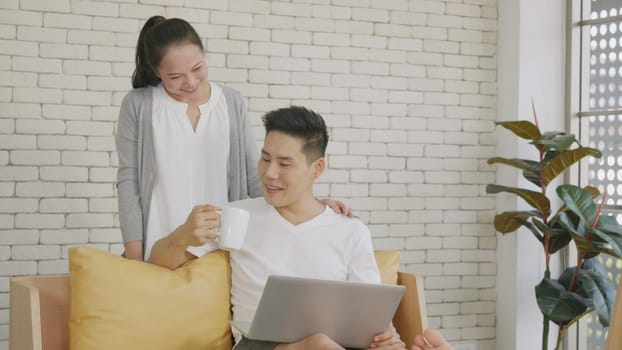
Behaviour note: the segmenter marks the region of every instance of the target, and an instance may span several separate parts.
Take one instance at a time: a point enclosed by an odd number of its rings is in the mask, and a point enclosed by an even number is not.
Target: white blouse
[[[225,205],[228,201],[227,185],[227,175],[229,152],[229,124],[226,101],[221,88],[211,83],[211,96],[208,102],[199,106],[200,116],[195,132],[186,113],[189,105],[175,100],[166,93],[161,83],[153,91],[153,128],[156,170],[157,175],[153,191],[148,222],[144,256],[145,260],[149,258],[151,250],[156,241],[168,235],[184,222],[194,206],[201,204]]]

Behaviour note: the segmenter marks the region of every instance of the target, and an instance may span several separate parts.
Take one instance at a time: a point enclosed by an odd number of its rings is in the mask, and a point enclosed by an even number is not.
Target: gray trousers
[[[280,343],[265,341],[255,340],[249,339],[243,336],[239,343],[235,345],[235,350],[274,350]]]
[[[243,336],[239,343],[235,345],[235,350],[274,350],[280,343],[274,342],[255,340],[249,339]],[[345,350],[358,350],[353,348],[348,348]]]

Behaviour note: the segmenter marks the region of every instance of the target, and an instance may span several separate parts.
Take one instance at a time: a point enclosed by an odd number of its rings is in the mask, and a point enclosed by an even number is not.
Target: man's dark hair
[[[265,129],[266,135],[272,131],[278,131],[291,136],[302,138],[304,140],[302,151],[305,155],[309,164],[323,156],[324,158],[328,140],[328,135],[326,125],[322,117],[318,114],[304,107],[298,106],[292,106],[287,108],[283,108],[271,111],[265,114],[262,119]]]

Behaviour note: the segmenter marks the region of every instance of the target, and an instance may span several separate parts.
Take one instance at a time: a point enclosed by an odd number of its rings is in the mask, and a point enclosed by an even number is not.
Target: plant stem
[[[550,271],[550,260],[551,254],[549,253],[550,249],[550,238],[549,236],[545,236],[544,239],[544,249],[546,265],[546,271]]]
[[[548,349],[548,345],[549,327],[550,323],[549,318],[543,315],[543,323],[542,344],[542,350],[546,350]],[[545,278],[550,278],[550,270],[547,269],[545,272]]]
[[[548,344],[549,324],[549,319],[545,316],[544,315],[543,325],[542,344],[542,350],[547,350],[548,348]]]
[[[559,327],[556,344],[555,350],[558,350],[560,347],[562,341],[563,331],[565,327],[564,323],[562,321],[559,325]]]
[[[550,273],[550,256],[551,258],[550,249],[550,236],[544,234],[544,248],[546,267],[546,271]],[[546,197],[547,186],[545,182],[544,183],[544,178],[541,170],[539,175],[541,192]],[[541,146],[538,147],[539,156],[541,163],[544,158],[545,154],[545,149]],[[543,222],[546,225],[548,225],[548,217],[549,213],[541,213]],[[534,115],[534,119],[537,127],[538,123],[537,116],[535,111],[535,107],[532,100],[532,107]]]
[[[550,279],[550,237],[544,233],[544,250],[546,261],[546,268],[544,276],[546,279]],[[548,341],[550,321],[547,317],[543,315],[543,322],[542,345],[542,350],[548,350]],[[546,184],[542,175],[542,170],[539,175],[541,192],[545,197],[547,188]],[[542,161],[545,155],[545,148],[541,146],[536,147],[538,150],[540,161]],[[535,106],[532,99],[532,106],[534,117],[535,124],[537,128],[539,128],[537,115],[535,110]],[[542,219],[544,224],[547,225],[548,221],[548,217],[549,213],[542,213]],[[559,346],[559,339],[557,343],[556,350],[557,350]]]
[[[572,279],[568,287],[568,292],[572,292],[574,288],[574,283],[575,285],[577,278],[578,280],[579,268],[580,270],[585,256],[585,253],[580,253],[578,257],[577,266],[573,274]]]

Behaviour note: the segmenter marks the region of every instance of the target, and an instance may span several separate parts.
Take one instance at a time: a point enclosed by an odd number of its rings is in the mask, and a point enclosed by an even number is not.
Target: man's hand
[[[391,350],[393,349],[398,350],[405,349],[405,343],[401,340],[399,335],[392,325],[390,328],[374,337],[373,341],[370,345],[370,349],[382,349]]]
[[[207,205],[198,205],[193,208],[185,223],[181,225],[173,232],[167,236],[159,240],[154,244],[149,257],[148,262],[154,264],[173,270],[180,266],[187,261],[197,257],[186,251],[189,246],[201,246],[215,239],[218,235],[219,222],[218,207]]]
[[[220,208],[210,205],[198,205],[193,208],[186,221],[173,232],[172,240],[177,244],[184,247],[193,246],[201,246],[212,241],[218,237],[219,219],[218,211]]]
[[[343,202],[327,198],[325,199],[319,199],[318,201],[323,204],[331,208],[335,213],[344,215],[351,218],[355,216],[353,214]]]
[[[437,330],[431,329],[426,329],[423,336],[419,335],[415,338],[414,344],[411,350],[451,350],[452,346],[444,340],[441,334]]]

